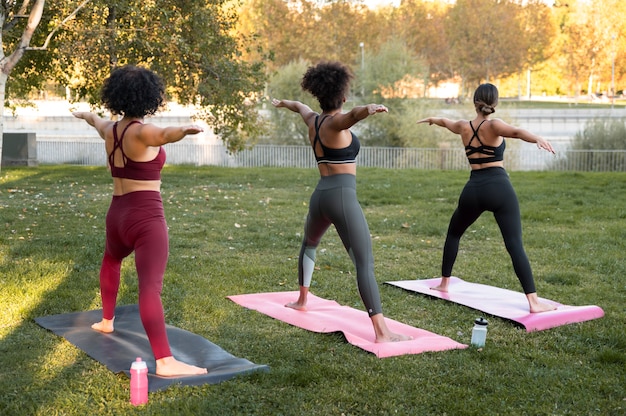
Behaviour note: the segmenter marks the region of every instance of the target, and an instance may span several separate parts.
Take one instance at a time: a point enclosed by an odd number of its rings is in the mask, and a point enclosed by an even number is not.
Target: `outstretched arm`
[[[461,134],[463,124],[465,120],[461,120],[455,121],[447,118],[439,117],[430,117],[418,121],[417,124],[423,123],[427,123],[430,125],[434,124],[438,126],[446,128],[453,133],[457,134]]]
[[[366,105],[354,107],[348,112],[335,115],[332,120],[332,127],[337,130],[341,130],[348,129],[358,122],[368,117],[377,113],[387,113],[389,110],[385,105],[371,103]]]
[[[114,122],[104,119],[95,114],[91,112],[73,112],[72,114],[77,118],[85,120],[90,126],[95,127],[97,131],[101,138],[105,139],[105,131],[108,126]]]
[[[493,119],[491,122],[492,127],[497,134],[504,137],[515,138],[531,143],[535,143],[539,149],[543,149],[554,154],[555,151],[550,143],[546,140],[526,130],[510,125],[499,119]]]
[[[181,140],[188,135],[202,132],[203,128],[196,125],[191,125],[161,128],[151,124],[141,124],[139,131],[139,138],[145,145],[150,146],[158,147],[169,143],[173,143]]]
[[[318,114],[312,110],[309,106],[298,101],[273,99],[272,98],[271,102],[275,107],[280,108],[286,108],[294,112],[299,113],[306,124],[309,125],[312,119]]]

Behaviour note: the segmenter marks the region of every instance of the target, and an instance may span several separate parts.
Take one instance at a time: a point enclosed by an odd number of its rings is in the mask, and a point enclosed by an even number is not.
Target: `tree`
[[[520,25],[524,33],[523,40],[523,44],[526,51],[522,69],[527,69],[529,78],[530,76],[530,71],[548,60],[555,53],[554,42],[556,33],[556,29],[550,8],[541,0],[529,0],[519,15]],[[530,78],[526,79],[530,86]],[[521,87],[518,94],[521,96]],[[531,93],[529,89],[528,93],[529,97]]]
[[[428,66],[423,79],[425,96],[430,82],[438,83],[443,80],[450,79],[454,74],[450,65],[450,60],[447,35],[445,29],[445,22],[449,6],[436,3],[428,3],[418,0],[409,0],[402,2],[398,8],[392,13],[391,20],[399,22],[391,29],[398,32],[400,36],[421,60]]]
[[[415,89],[416,84],[415,80],[423,78],[426,67],[423,60],[416,56],[414,52],[410,49],[402,39],[391,39],[383,44],[377,52],[367,54],[362,77],[365,90],[377,100],[381,98],[402,98],[418,95],[407,90],[408,88]]]
[[[306,61],[302,60],[298,60],[283,66],[276,71],[270,79],[268,85],[268,96],[272,98],[295,100],[300,101],[308,105],[315,111],[320,111],[318,101],[309,93],[304,91],[301,87],[302,78],[310,64]],[[260,140],[265,143],[292,145],[309,145],[308,130],[299,116],[297,118],[294,113],[282,110],[269,105],[267,111],[270,116],[271,128],[269,129],[270,135]]]
[[[56,82],[73,87],[74,99],[85,98],[96,105],[100,86],[113,68],[126,64],[138,64],[148,66],[164,78],[170,98],[182,104],[196,104],[202,109],[198,116],[212,126],[230,151],[235,152],[249,146],[261,131],[255,104],[262,95],[265,77],[263,63],[259,61],[244,62],[241,56],[249,40],[254,45],[254,40],[239,36],[234,31],[238,11],[226,0],[155,0],[148,2],[140,0],[92,0],[88,8],[84,9],[59,32],[50,51],[54,56]]]
[[[446,29],[450,43],[450,55],[453,66],[464,82],[472,85],[517,73],[523,65],[526,54],[526,49],[520,35],[523,31],[517,18],[521,6],[508,0],[458,0],[450,10],[446,24]]]
[[[296,61],[300,58],[301,54],[302,43],[299,34],[306,37],[307,27],[302,25],[297,21],[299,12],[295,10],[293,3],[280,0],[243,0],[240,11],[237,26],[237,31],[258,41],[259,48],[249,48],[244,53],[244,59],[251,61],[262,59],[267,59],[267,69],[272,70]],[[306,3],[301,6],[311,8],[312,4]]]
[[[24,0],[19,6],[16,1],[8,0],[0,0],[0,24],[2,27],[2,38],[0,38],[0,103],[2,103],[2,109],[0,112],[0,161],[2,156],[2,138],[4,131],[4,105],[6,93],[7,81],[12,71],[23,56],[26,49],[29,45],[32,37],[41,20],[44,8],[45,0],[35,0],[31,5],[28,0]]]

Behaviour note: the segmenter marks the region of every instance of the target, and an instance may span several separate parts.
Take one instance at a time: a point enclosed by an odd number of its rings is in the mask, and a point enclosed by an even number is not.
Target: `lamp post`
[[[359,47],[360,45],[361,57],[361,96],[364,97],[364,42],[360,42]]]
[[[611,99],[612,109],[613,109],[615,98],[615,57],[616,53],[615,46],[615,42],[616,36],[612,34],[612,47],[613,51],[612,56],[612,61],[611,82]]]
[[[360,42],[359,47],[360,45],[361,57],[361,69],[363,72],[364,68],[364,42]]]

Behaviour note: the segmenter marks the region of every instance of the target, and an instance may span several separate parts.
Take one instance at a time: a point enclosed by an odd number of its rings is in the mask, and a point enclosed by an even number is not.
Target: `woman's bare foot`
[[[91,328],[97,331],[104,333],[112,333],[114,330],[114,318],[110,320],[106,319],[103,318],[100,322],[95,323],[91,325]]]
[[[309,290],[309,288],[304,286],[300,286],[299,291],[299,297],[297,301],[286,304],[285,307],[288,307],[296,310],[305,311],[306,309],[307,297]]]
[[[550,311],[553,311],[557,309],[557,307],[553,305],[541,302],[538,302],[538,303],[530,305],[530,312],[533,313],[538,313]]]
[[[538,297],[536,293],[526,294],[529,304],[529,308],[531,313],[538,313],[556,310],[558,308],[551,304],[539,301]]]
[[[376,343],[394,342],[407,341],[411,340],[414,338],[413,337],[401,334],[398,334],[390,332],[388,334],[376,337]]]
[[[376,337],[376,343],[391,342],[396,342],[412,340],[413,338],[409,336],[401,334],[397,334],[390,331],[385,322],[384,317],[382,313],[375,315],[371,317],[372,324],[373,324]]]
[[[431,290],[435,290],[443,292],[448,292],[449,280],[450,280],[449,277],[442,277],[441,280],[440,284],[434,287],[431,287]]]
[[[306,305],[301,303],[297,301],[293,302],[291,302],[286,304],[285,307],[286,307],[301,311],[306,311]]]
[[[187,376],[207,374],[207,369],[187,364],[177,360],[173,356],[169,356],[156,360],[156,374],[163,377],[182,376]]]

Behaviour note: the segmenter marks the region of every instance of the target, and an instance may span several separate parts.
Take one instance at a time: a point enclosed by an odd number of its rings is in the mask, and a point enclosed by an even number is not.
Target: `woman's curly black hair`
[[[115,69],[111,74],[104,82],[100,95],[102,104],[114,114],[118,114],[126,117],[137,118],[155,114],[163,104],[165,99],[165,86],[163,80],[156,74],[148,69],[132,65],[127,65]]]
[[[303,77],[301,83],[303,90],[310,92],[319,102],[322,111],[331,111],[342,107],[345,98],[349,91],[350,83],[353,78],[351,70],[346,66],[339,62],[320,62],[315,66],[309,67]]]
[[[499,96],[498,90],[496,86],[489,83],[485,83],[478,86],[474,94],[474,98],[473,99],[476,110],[486,116],[495,112],[495,108],[498,104]]]

